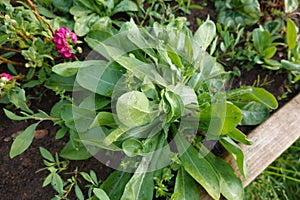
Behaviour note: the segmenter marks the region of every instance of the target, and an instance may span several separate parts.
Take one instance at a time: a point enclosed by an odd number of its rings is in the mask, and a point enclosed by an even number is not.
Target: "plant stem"
[[[54,31],[51,25],[41,16],[40,15],[35,4],[30,0],[25,0],[29,5],[31,8],[33,12],[36,16],[38,20],[42,22],[42,21],[45,22],[48,27],[53,35],[54,35]]]
[[[20,53],[21,53],[21,50],[19,50],[11,48],[0,46],[0,49],[13,52]]]
[[[2,62],[11,64],[17,66],[25,66],[25,64],[24,63],[20,63],[18,62],[12,61],[1,56],[0,57],[0,61]]]

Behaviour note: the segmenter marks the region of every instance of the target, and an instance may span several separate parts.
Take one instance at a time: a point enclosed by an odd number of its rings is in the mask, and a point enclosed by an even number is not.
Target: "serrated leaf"
[[[28,127],[18,136],[17,137],[14,141],[11,147],[9,155],[10,155],[10,158],[13,158],[18,155],[22,153],[29,147],[33,140],[34,136],[34,132],[39,123],[39,122],[32,124]]]

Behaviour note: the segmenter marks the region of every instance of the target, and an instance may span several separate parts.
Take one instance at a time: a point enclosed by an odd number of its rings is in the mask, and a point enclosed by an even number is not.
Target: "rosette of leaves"
[[[74,0],[73,5],[70,9],[70,13],[74,16],[75,23],[74,28],[75,33],[79,36],[83,36],[87,34],[91,30],[108,30],[108,31],[112,28],[112,24],[120,26],[121,22],[116,20],[112,20],[111,17],[116,14],[121,12],[128,13],[138,11],[138,7],[133,1],[129,0],[116,1],[114,0],[98,0],[94,1],[90,0]]]
[[[260,9],[260,5],[258,1],[259,0],[229,0],[221,1],[219,0],[215,2],[215,6],[218,14],[217,19],[218,17],[218,22],[224,25],[227,25],[233,28],[239,26],[249,26],[255,24],[259,19],[261,15]]]
[[[98,158],[103,162],[108,155],[106,164],[117,169],[103,183],[100,187],[111,199],[152,199],[156,197],[179,199],[199,199],[200,195],[197,184],[201,185],[216,200],[222,195],[229,199],[243,199],[243,187],[230,165],[209,151],[202,141],[218,141],[235,157],[241,173],[246,177],[247,171],[243,153],[236,142],[250,144],[245,135],[235,127],[239,124],[257,124],[264,120],[268,114],[269,110],[277,107],[276,99],[264,89],[251,87],[238,88],[227,92],[222,90],[228,75],[220,64],[205,51],[216,35],[215,24],[209,19],[201,25],[194,35],[185,25],[184,18],[177,18],[165,26],[154,22],[153,29],[138,28],[132,20],[124,24],[117,36],[97,30],[89,32],[85,40],[89,46],[105,58],[99,60],[92,59],[59,64],[53,67],[53,71],[60,76],[67,78],[77,76],[74,88],[73,102],[61,101],[52,108],[51,115],[61,127],[57,134],[57,138],[61,138],[69,131],[70,139],[60,154],[64,158],[79,160],[88,158],[100,151],[105,153]],[[13,149],[17,149],[19,142],[14,142]],[[164,174],[167,170],[169,175]]]

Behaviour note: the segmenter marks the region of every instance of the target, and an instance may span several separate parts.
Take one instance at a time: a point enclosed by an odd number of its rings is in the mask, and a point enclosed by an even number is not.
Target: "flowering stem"
[[[20,63],[18,62],[12,61],[1,56],[0,57],[0,61],[2,62],[11,64],[15,66],[25,66],[25,64],[24,63]]]
[[[31,8],[33,12],[36,16],[39,21],[41,21],[45,22],[48,27],[53,35],[54,35],[54,31],[50,24],[39,14],[35,4],[30,0],[26,0],[27,4],[28,3]]]

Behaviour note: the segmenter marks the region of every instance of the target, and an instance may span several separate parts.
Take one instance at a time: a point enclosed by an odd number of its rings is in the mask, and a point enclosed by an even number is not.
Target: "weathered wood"
[[[283,107],[275,113],[266,121],[251,132],[248,137],[253,143],[251,146],[240,144],[240,146],[244,153],[246,159],[248,163],[248,178],[244,179],[241,174],[240,174],[235,161],[232,156],[228,156],[224,159],[232,165],[235,170],[237,175],[242,179],[243,186],[245,187],[255,179],[265,169],[289,147],[300,137],[300,94],[299,94]],[[212,198],[207,196],[203,196],[204,197],[200,199],[208,200]]]

